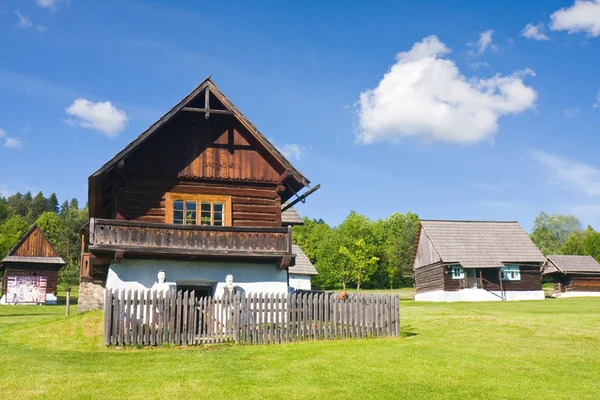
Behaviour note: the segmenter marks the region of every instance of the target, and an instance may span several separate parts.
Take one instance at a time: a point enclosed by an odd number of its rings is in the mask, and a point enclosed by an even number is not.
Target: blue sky
[[[379,219],[393,212],[415,211],[421,218],[517,220],[529,230],[538,211],[570,213],[600,229],[600,164],[598,160],[600,111],[598,64],[600,60],[600,3],[563,1],[415,2],[316,1],[290,2],[127,1],[1,0],[0,9],[0,194],[30,190],[87,200],[87,177],[189,92],[209,74],[228,97],[278,147],[284,149],[295,166],[322,188],[297,208],[301,214],[338,224],[351,209]]]

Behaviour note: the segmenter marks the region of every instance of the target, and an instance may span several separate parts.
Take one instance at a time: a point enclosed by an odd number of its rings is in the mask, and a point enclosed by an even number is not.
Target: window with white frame
[[[464,269],[462,266],[458,265],[453,265],[455,266],[451,266],[452,279],[463,279],[465,278],[465,274]]]
[[[519,281],[520,279],[520,267],[517,265],[508,265],[506,266],[501,268],[501,270],[502,280],[513,281]]]

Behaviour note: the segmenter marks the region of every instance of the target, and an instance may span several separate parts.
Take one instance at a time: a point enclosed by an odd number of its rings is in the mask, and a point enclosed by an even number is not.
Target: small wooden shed
[[[2,298],[0,298],[0,304],[57,304],[57,289],[58,271],[66,264],[37,224],[34,224],[12,249],[5,258],[0,261],[0,271],[4,271],[2,282]]]
[[[554,285],[554,292],[553,297],[600,296],[600,265],[592,256],[568,255],[549,255],[542,268],[543,274],[553,277]]]

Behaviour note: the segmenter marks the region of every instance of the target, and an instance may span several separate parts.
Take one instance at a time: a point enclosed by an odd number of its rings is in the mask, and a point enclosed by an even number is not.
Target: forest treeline
[[[304,225],[293,227],[293,241],[303,249],[320,274],[313,278],[313,288],[324,289],[362,288],[379,289],[413,286],[412,265],[419,222],[418,216],[413,213],[395,213],[384,219],[372,220],[352,210],[342,223],[336,226],[331,226],[321,219],[304,218]],[[88,219],[87,206],[81,208],[76,198],[60,204],[55,194],[45,197],[41,192],[33,196],[29,192],[24,194],[18,193],[8,197],[0,197],[0,260],[4,257],[33,223],[37,222],[67,264],[60,272],[59,279],[64,284],[78,284],[80,242],[79,230]],[[584,230],[579,220],[573,216],[541,212],[535,219],[531,237],[543,254],[590,255],[600,262],[600,233],[589,226]]]
[[[59,273],[59,282],[72,285],[78,284],[79,273],[80,239],[79,230],[87,220],[88,216],[87,206],[80,209],[77,199],[65,200],[60,206],[57,197],[54,193],[46,198],[41,191],[34,196],[29,192],[24,194],[18,193],[8,197],[0,197],[0,260],[4,257],[36,221],[66,263]]]

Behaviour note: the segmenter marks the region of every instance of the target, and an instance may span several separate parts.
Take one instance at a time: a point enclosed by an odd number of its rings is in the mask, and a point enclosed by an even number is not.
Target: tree
[[[6,198],[2,197],[0,197],[0,225],[11,215],[11,211]]]
[[[32,223],[43,213],[47,210],[47,200],[41,191],[32,199],[28,212],[28,221]]]
[[[378,264],[379,258],[375,256],[375,247],[366,243],[364,238],[360,238],[353,242],[351,247],[340,246],[339,252],[348,259],[350,267],[349,270],[349,277],[357,286],[357,290],[360,291],[361,283],[366,282],[369,280],[377,268]]]
[[[58,199],[55,193],[52,193],[47,200],[47,204],[46,211],[52,212],[55,213],[59,213]]]
[[[27,231],[29,228],[29,224],[19,215],[15,215],[3,221],[5,222],[0,225],[0,259],[4,258],[12,248]]]
[[[59,215],[53,212],[46,211],[42,214],[40,216],[36,221],[40,228],[53,245],[57,248],[61,247],[60,246],[61,236],[62,231],[61,224],[61,220]]]
[[[24,218],[28,215],[29,203],[24,195],[18,192],[13,195],[8,197],[7,201],[12,215],[18,215]]]
[[[580,222],[576,217],[569,215],[554,214],[550,215],[543,211],[535,218],[534,227],[530,237],[544,255],[555,254],[560,253],[562,246],[573,232],[581,231],[581,226]]]
[[[416,240],[419,224],[419,220],[416,214],[408,212],[407,214],[395,213],[384,220],[385,241],[384,246],[384,255],[386,263],[389,280],[389,286],[392,288],[397,285],[406,277],[412,275],[412,264],[415,247],[417,246]]]
[[[595,231],[590,225],[585,231],[572,233],[563,245],[561,249],[562,254],[571,255],[588,255],[593,257],[600,262],[600,233]]]

